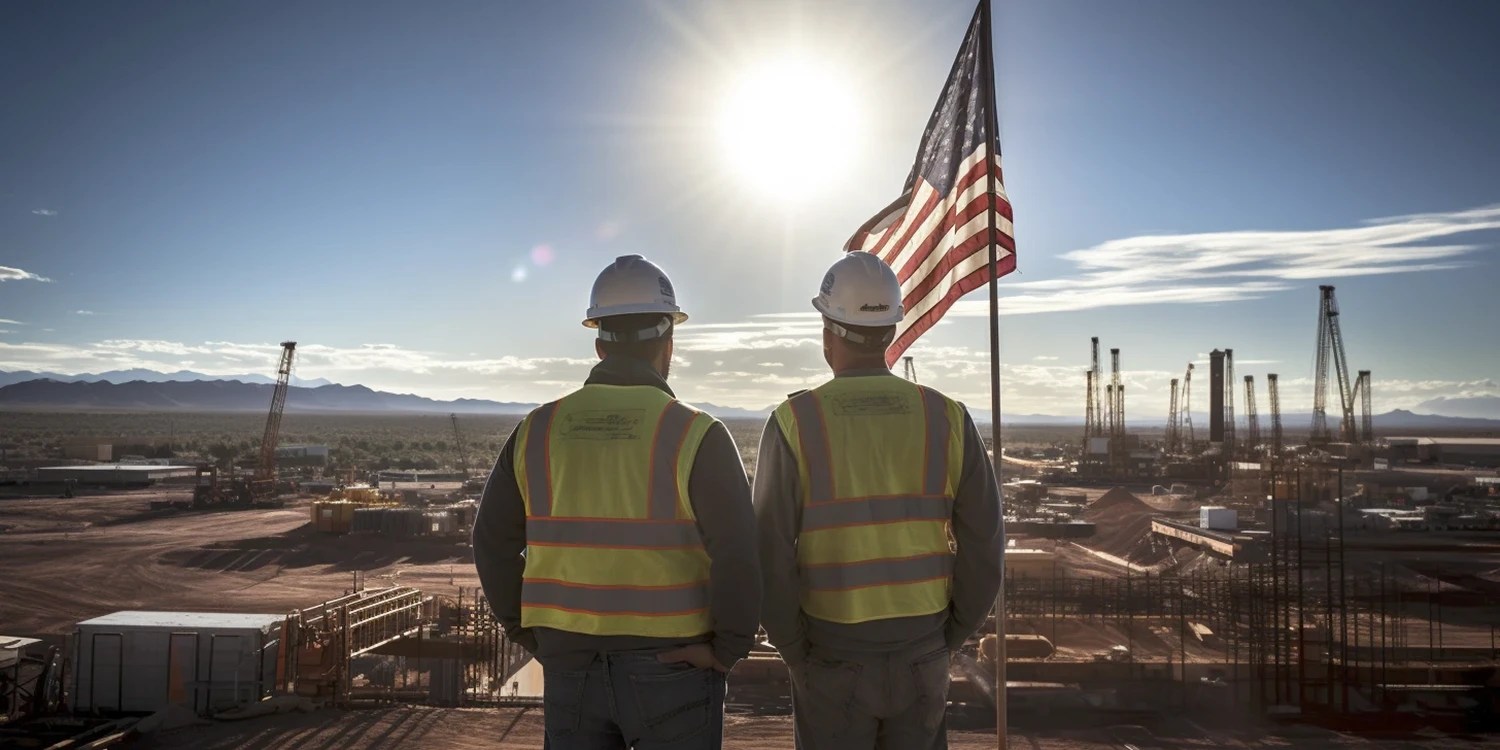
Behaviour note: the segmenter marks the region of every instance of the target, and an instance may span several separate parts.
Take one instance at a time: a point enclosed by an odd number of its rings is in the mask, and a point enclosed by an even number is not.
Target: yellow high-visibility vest
[[[962,405],[933,390],[895,376],[838,377],[813,390],[796,395],[779,406],[774,416],[798,463],[802,517],[797,547],[803,611],[814,617],[840,624],[937,613],[949,607],[953,556],[948,530],[962,467],[964,414]]]
[[[522,588],[522,624],[593,635],[630,635],[660,637],[694,637],[711,631],[708,604],[709,563],[688,497],[689,476],[700,444],[714,420],[651,386],[586,385],[576,392],[532,411],[518,428],[514,454],[516,478],[525,503],[527,546]]]

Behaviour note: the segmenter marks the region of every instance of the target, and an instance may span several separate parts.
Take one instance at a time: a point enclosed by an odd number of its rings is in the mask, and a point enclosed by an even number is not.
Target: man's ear
[[[596,354],[601,361],[606,357],[606,354],[599,339],[595,339],[595,348]]]

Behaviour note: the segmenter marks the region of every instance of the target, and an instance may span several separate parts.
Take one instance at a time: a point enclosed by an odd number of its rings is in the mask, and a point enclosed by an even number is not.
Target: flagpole
[[[1000,365],[999,360],[998,263],[995,201],[998,194],[995,171],[992,166],[986,170],[991,208],[988,212],[989,312],[991,410],[993,463],[997,487],[1003,487],[1002,469]],[[1001,566],[1002,576],[995,603],[995,690],[997,747],[1002,750],[1008,749],[1008,688],[1006,656],[1006,598],[1003,561],[1005,540],[1002,533]],[[980,36],[984,58],[982,67],[985,78],[983,90],[987,113],[986,122],[986,150],[997,151],[998,130],[994,75],[993,38],[990,0],[980,0],[981,23]],[[1000,494],[1003,529],[1004,489],[999,489]],[[985,157],[994,161],[996,153],[987,153]]]

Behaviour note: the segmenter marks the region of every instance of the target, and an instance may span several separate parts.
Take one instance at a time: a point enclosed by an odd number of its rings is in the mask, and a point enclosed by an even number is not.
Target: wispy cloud
[[[1448,237],[1500,228],[1500,205],[1453,212],[1408,215],[1373,220],[1356,227],[1299,231],[1237,231],[1174,235],[1149,235],[1113,240],[1060,256],[1076,265],[1078,273],[1050,279],[1001,283],[1001,312],[1008,314],[1059,312],[1133,305],[1225,303],[1260,298],[1309,280],[1457,269],[1470,264],[1461,258],[1480,250],[1485,245],[1447,242]],[[949,315],[975,317],[988,315],[987,302],[971,300],[957,303]]]
[[[39,208],[35,209],[32,209],[31,214],[49,217],[53,217],[59,215],[60,212],[58,210],[43,208]]]
[[[96,314],[95,312],[88,310],[84,310],[80,309],[75,311],[75,314],[82,316],[92,316]]]
[[[0,318],[0,324],[7,325],[24,325],[24,323],[15,320],[7,319]]]
[[[11,281],[26,281],[51,282],[51,279],[17,268],[6,266],[0,266],[0,282]]]

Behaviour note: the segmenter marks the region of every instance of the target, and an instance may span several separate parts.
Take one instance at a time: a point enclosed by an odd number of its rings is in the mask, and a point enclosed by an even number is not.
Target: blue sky
[[[685,399],[759,408],[825,377],[807,299],[850,231],[896,195],[973,6],[969,2],[597,3],[5,3],[0,9],[0,289],[0,368],[88,372],[139,366],[223,374],[274,369],[276,341],[302,341],[299,375],[445,398],[550,399],[581,380],[593,355],[588,332],[578,325],[594,273],[616,255],[640,251],[668,269],[693,320],[680,331],[674,380]],[[1166,414],[1167,380],[1214,348],[1235,348],[1239,373],[1280,372],[1286,411],[1309,409],[1318,283],[1337,284],[1350,363],[1374,373],[1377,412],[1442,396],[1500,394],[1500,331],[1491,302],[1500,271],[1500,51],[1493,43],[1500,7],[1490,2],[1001,2],[996,5],[996,66],[1008,192],[1015,206],[1019,272],[1002,280],[1006,412],[1080,414],[1089,335],[1122,349],[1131,415]],[[792,201],[738,175],[718,120],[742,78],[788,58],[837,83],[839,110],[805,127],[835,132],[847,162],[789,164],[784,184],[804,187]],[[923,378],[982,409],[988,398],[983,294],[976,294],[912,350]]]

